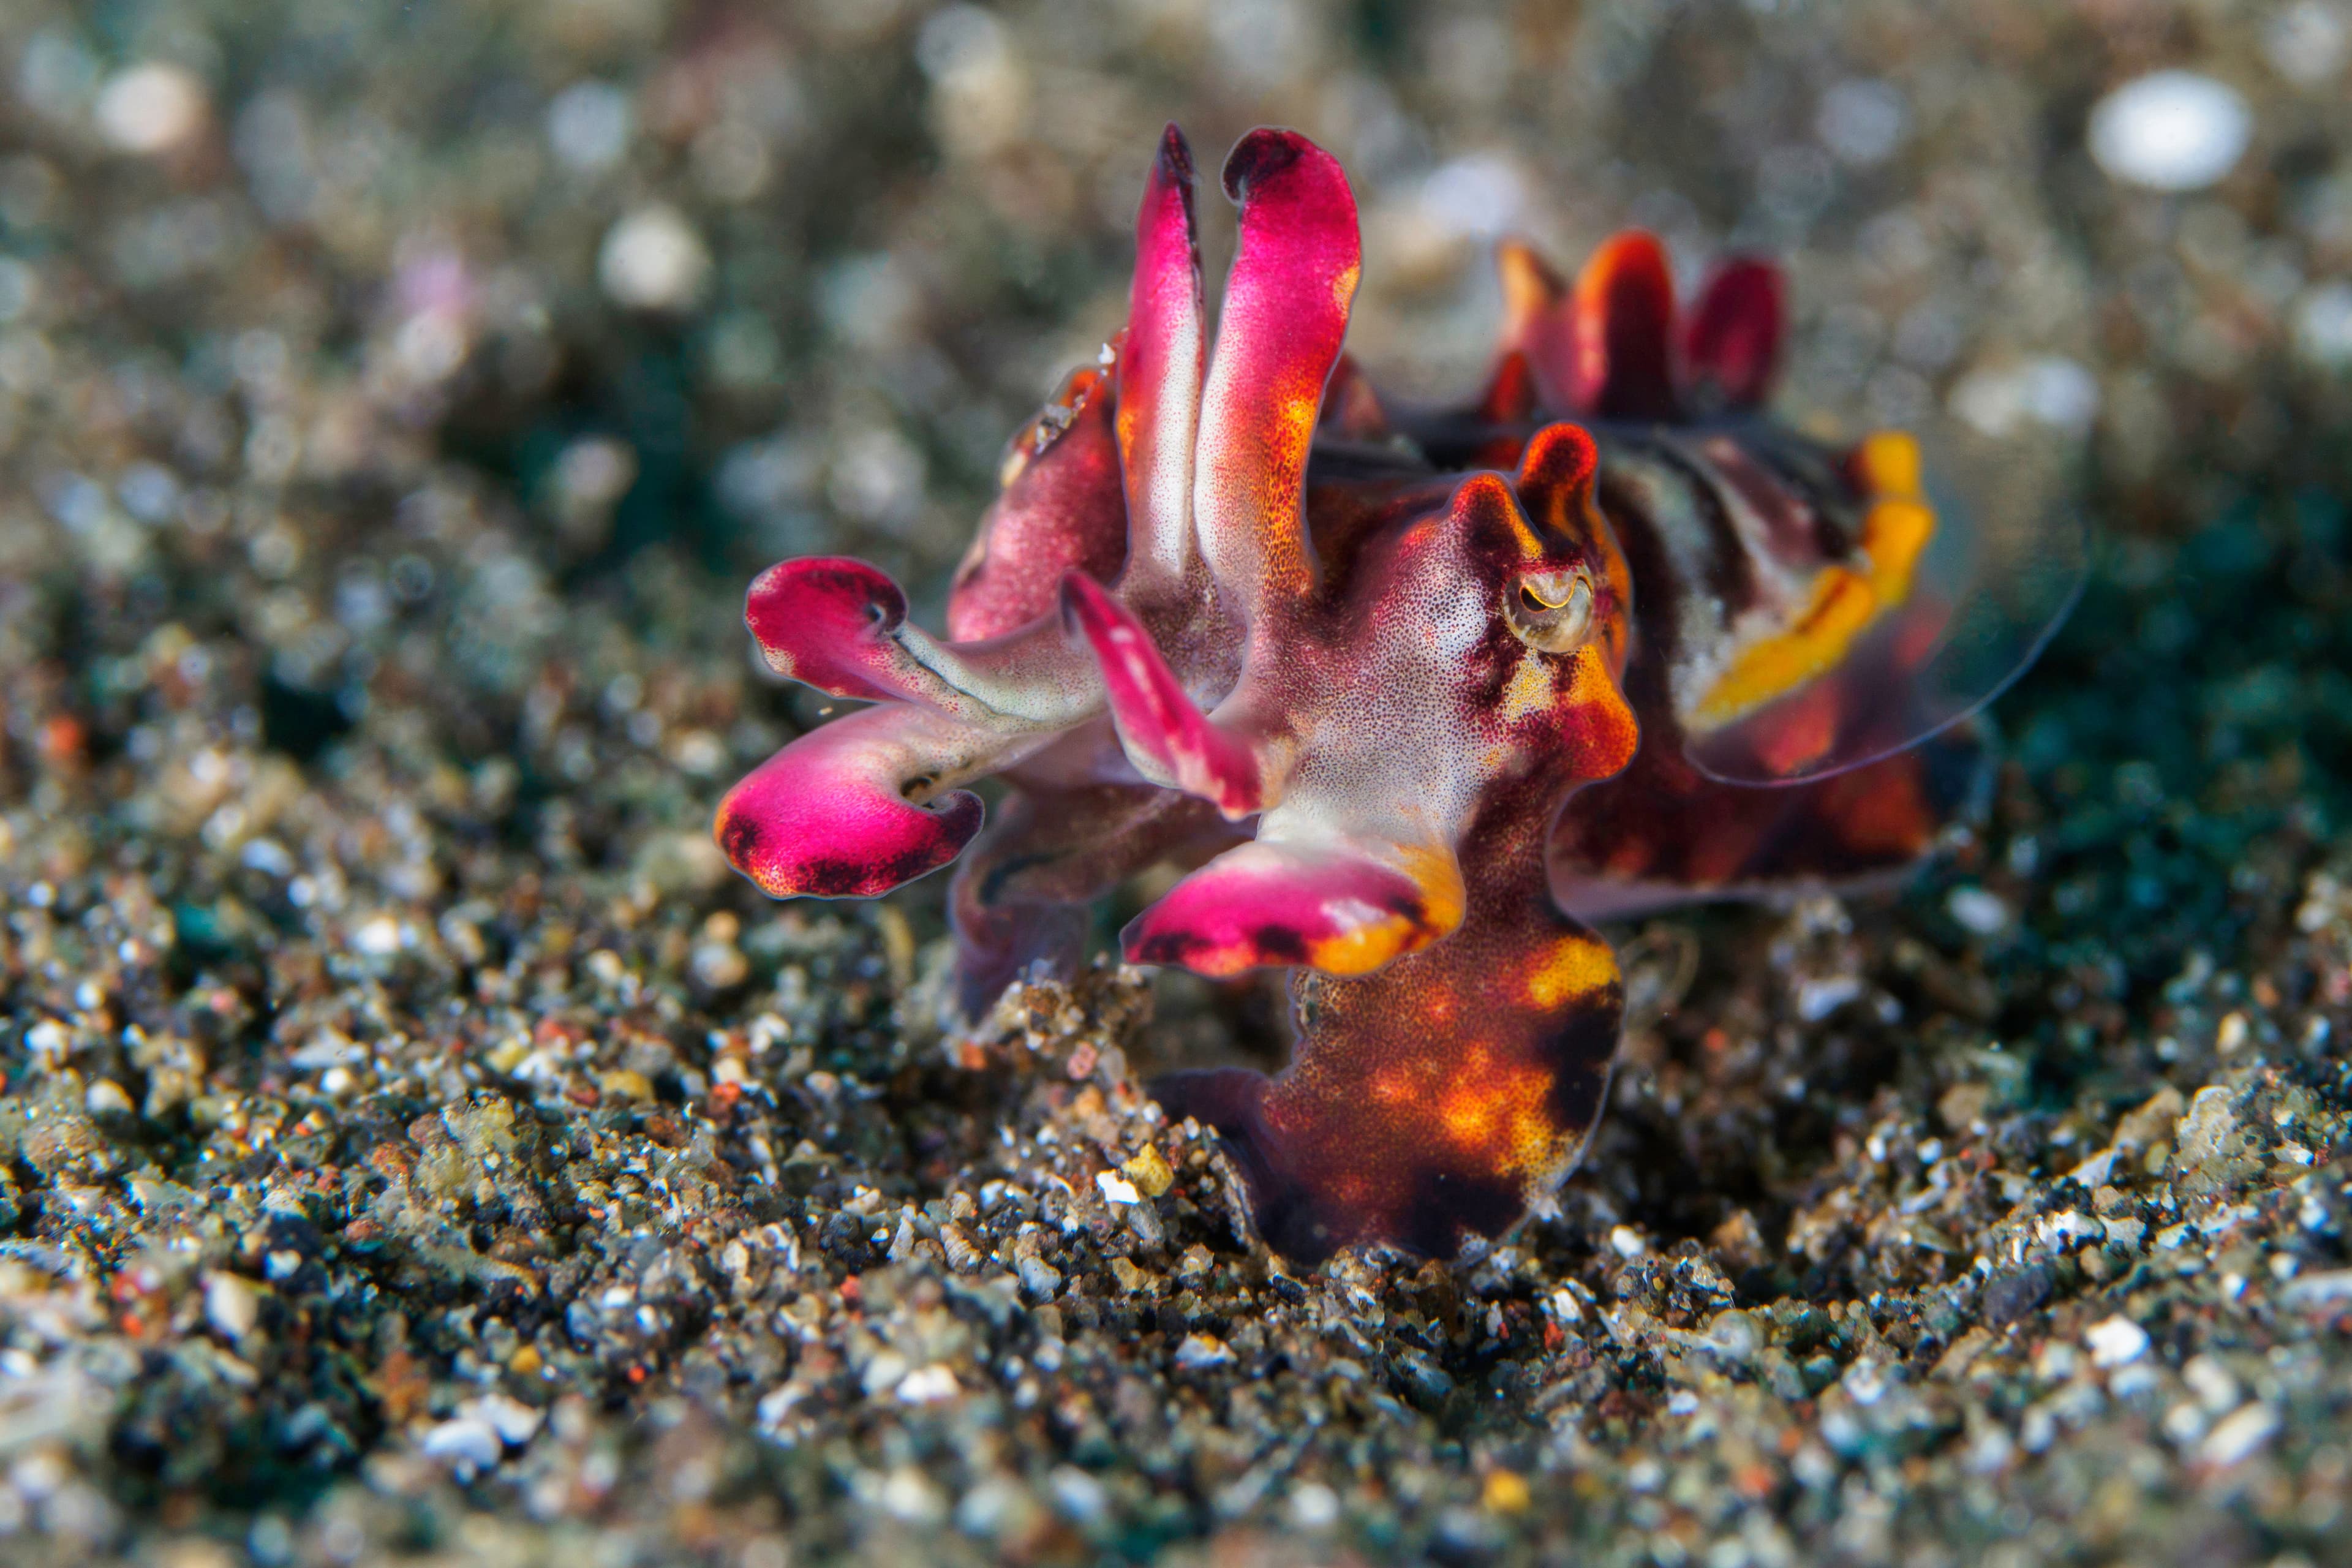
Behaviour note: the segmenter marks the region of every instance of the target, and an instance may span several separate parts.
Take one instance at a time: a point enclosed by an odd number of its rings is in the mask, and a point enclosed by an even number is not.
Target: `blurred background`
[[[1338,153],[1359,187],[1368,259],[1350,344],[1384,384],[1418,395],[1466,389],[1493,340],[1496,237],[1523,233],[1567,268],[1616,226],[1657,229],[1687,275],[1730,247],[1780,255],[1794,278],[1798,335],[1782,406],[1847,426],[1945,412],[1996,434],[2031,426],[2080,438],[2097,475],[2096,512],[2131,580],[2161,577],[2172,542],[2263,496],[2345,495],[2352,409],[2351,11],[2332,0],[2254,5],[1662,3],[1412,5],[1402,0],[1160,0],[992,5],[828,0],[768,5],[612,0],[509,5],[17,1],[0,19],[0,661],[27,670],[98,644],[125,654],[169,623],[194,645],[233,624],[231,701],[299,758],[387,701],[487,756],[522,711],[564,616],[608,616],[614,637],[723,643],[742,572],[781,555],[834,549],[873,557],[934,605],[987,498],[1005,437],[1122,320],[1132,211],[1160,125],[1181,121],[1208,167],[1253,123],[1297,125]],[[707,690],[702,718],[648,710],[613,663],[575,671],[615,718],[712,783],[775,739],[772,720]],[[584,778],[601,741],[577,734],[555,772]],[[1213,193],[1205,223],[1213,278],[1231,238]],[[457,711],[415,699],[452,676],[470,692]],[[568,732],[542,682],[534,741]]]
[[[727,570],[812,548],[862,551],[936,593],[988,494],[1005,436],[1122,319],[1131,213],[1159,126],[1179,121],[1208,164],[1255,122],[1295,124],[1335,151],[1359,186],[1368,251],[1352,346],[1385,384],[1420,394],[1467,387],[1492,342],[1495,239],[1524,233],[1566,268],[1616,226],[1656,228],[1687,274],[1729,247],[1767,250],[1790,263],[1800,318],[1790,405],[1898,423],[1939,405],[1987,426],[2033,420],[2091,433],[2125,531],[2176,530],[2216,509],[2231,475],[2329,474],[2352,363],[2352,181],[2344,165],[2350,16],[2328,0],[2250,5],[1405,4],[1403,0],[1160,0],[992,5],[839,0],[784,4],[19,4],[1,15],[0,397],[13,513],[0,544],[12,575],[38,570],[48,538],[25,513],[68,517],[77,551],[172,550],[184,537],[315,600],[264,638],[296,686],[331,689],[324,644],[368,637],[315,582],[317,527],[254,499],[377,489],[379,504],[335,508],[381,557],[341,583],[346,600],[398,604],[391,566],[447,505],[480,508],[535,576],[593,574],[650,546]],[[2095,148],[2094,108],[2163,67],[2175,92]],[[1230,230],[1211,210],[1212,276]]]

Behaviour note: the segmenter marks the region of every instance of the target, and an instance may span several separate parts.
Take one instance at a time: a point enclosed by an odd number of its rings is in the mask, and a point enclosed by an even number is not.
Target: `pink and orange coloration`
[[[1080,962],[1089,902],[1161,860],[1197,866],[1123,933],[1129,958],[1223,976],[1268,965],[1291,969],[1299,1044],[1286,1073],[1179,1073],[1154,1087],[1168,1110],[1218,1128],[1246,1174],[1266,1240],[1301,1259],[1370,1242],[1443,1255],[1507,1228],[1567,1173],[1601,1105],[1622,1009],[1611,949],[1575,916],[1896,868],[1916,861],[1949,810],[1969,748],[1926,738],[1953,715],[1908,704],[1902,672],[1928,653],[1948,606],[1920,587],[1922,552],[1938,526],[1907,438],[1882,433],[1846,451],[1811,443],[1761,416],[1785,313],[1778,273],[1753,261],[1724,267],[1681,323],[1664,252],[1647,235],[1613,239],[1570,286],[1517,247],[1503,254],[1508,317],[1496,374],[1474,405],[1439,412],[1391,409],[1340,352],[1360,262],[1353,195],[1335,162],[1297,134],[1259,130],[1234,148],[1222,183],[1239,208],[1240,243],[1209,348],[1187,146],[1171,128],[1144,193],[1128,328],[1013,443],[1002,492],[955,582],[944,641],[913,627],[898,586],[854,560],[787,561],[753,583],[747,621],[774,668],[832,694],[877,704],[795,741],[728,795],[716,830],[732,861],[772,896],[872,896],[964,856],[952,891],[963,1005],[979,1013],[1019,973]],[[994,773],[1013,789],[992,826],[966,784]]]

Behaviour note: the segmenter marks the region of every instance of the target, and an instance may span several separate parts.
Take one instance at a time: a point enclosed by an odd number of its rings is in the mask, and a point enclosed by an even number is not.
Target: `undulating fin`
[[[1128,529],[1118,449],[1114,438],[1112,371],[1093,365],[1073,373],[1058,394],[1009,447],[1002,489],[956,574],[947,605],[946,625],[951,640],[974,641],[1000,637],[1052,612],[1061,574],[1075,569],[1106,580],[1116,577],[1126,557]]]
[[[1850,546],[1804,578],[1802,596],[1786,599],[1783,617],[1740,635],[1757,617],[1728,624],[1723,651],[1702,650],[1711,668],[1706,682],[1679,692],[1678,716],[1693,744],[1719,757],[1745,754],[1770,778],[1791,779],[1832,771],[1838,758],[1859,762],[1861,737],[1882,723],[1904,723],[1884,705],[1887,695],[1899,699],[1899,679],[1941,628],[1941,605],[1919,605],[1922,615],[1906,616],[1919,558],[1937,531],[1937,515],[1922,491],[1916,443],[1901,433],[1883,432],[1865,439],[1841,466],[1851,481],[1844,501],[1854,521],[1842,531]],[[1715,460],[1718,471],[1755,470],[1747,490],[1767,489],[1775,480],[1743,457],[1728,449]],[[1777,553],[1769,534],[1751,542],[1768,565]],[[1867,636],[1877,649],[1876,658],[1857,661],[1855,651]]]
[[[1585,791],[1556,828],[1549,852],[1553,894],[1564,909],[1589,921],[1622,918],[1694,899],[1754,897],[1874,883],[1915,866],[1933,849],[1944,826],[1969,811],[1984,785],[1983,747],[1964,730],[1942,733],[1918,747],[1853,770],[1780,788],[1724,784],[1703,775],[1673,747],[1643,748],[1625,774]]]
[[[1685,371],[1695,399],[1701,406],[1748,410],[1762,405],[1778,374],[1785,329],[1784,283],[1780,268],[1767,262],[1740,257],[1723,263],[1710,277],[1686,322],[1683,342]]]
[[[1867,601],[1872,614],[1824,626],[1808,616],[1788,626],[1780,647],[1765,641],[1759,658],[1746,648],[1711,683],[1685,693],[1681,710],[1694,714],[1682,749],[1701,771],[1727,782],[1784,784],[1834,774],[1900,752],[1967,720],[2016,679],[2056,631],[2082,590],[2089,558],[2086,520],[2047,506],[2062,462],[2045,442],[1982,442],[1961,432],[1948,433],[1947,470],[1977,469],[1972,486],[1987,505],[1965,509],[1939,500],[1927,483],[1917,441],[1906,433],[1881,430],[1824,466],[1847,503],[1853,548],[1840,576],[1822,574],[1853,602]]]
[[[1245,626],[1255,629],[1258,603],[1269,595],[1294,597],[1307,594],[1316,574],[1302,509],[1308,454],[1326,383],[1339,352],[1361,263],[1355,202],[1336,160],[1296,132],[1259,129],[1239,142],[1223,167],[1223,188],[1239,206],[1239,242],[1222,304],[1202,403],[1195,468],[1194,516],[1204,558],[1219,584],[1234,598]]]
[[[1204,335],[1192,154],[1179,129],[1168,125],[1150,174],[1136,223],[1137,255],[1129,298],[1129,318],[1118,365],[1118,447],[1123,467],[1133,591],[1165,595],[1187,588],[1201,566],[1192,518],[1193,469],[1205,361]],[[1098,581],[1115,581],[1110,572],[1087,571]]]
[[[1674,286],[1664,250],[1654,236],[1639,229],[1613,235],[1591,258],[1577,279],[1571,301],[1573,355],[1568,397],[1570,413],[1601,419],[1668,420],[1679,412],[1673,365],[1675,307]]]
[[[1265,800],[1259,760],[1250,745],[1200,711],[1139,620],[1097,583],[1074,574],[1064,581],[1064,612],[1098,661],[1108,707],[1129,760],[1151,781],[1208,801],[1230,820],[1259,812]]]
[[[954,718],[920,704],[891,703],[835,719],[780,752],[730,789],[719,806],[714,835],[732,863],[771,897],[874,897],[949,863],[979,831],[984,811],[977,795],[951,787],[936,772],[943,756],[971,755],[977,736]]]
[[[1356,843],[1343,837],[1273,840],[1261,837],[1221,855],[1188,877],[1126,927],[1121,942],[1130,962],[1178,965],[1216,978],[1263,966],[1299,965],[1338,976],[1360,976],[1452,933],[1463,917],[1464,889],[1452,852],[1440,846]]]

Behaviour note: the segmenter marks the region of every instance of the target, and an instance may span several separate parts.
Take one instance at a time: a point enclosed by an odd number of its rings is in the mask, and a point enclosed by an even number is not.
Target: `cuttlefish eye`
[[[1568,653],[1583,645],[1594,629],[1595,592],[1589,574],[1581,567],[1535,571],[1521,574],[1505,588],[1504,616],[1515,635],[1530,647],[1546,653]]]

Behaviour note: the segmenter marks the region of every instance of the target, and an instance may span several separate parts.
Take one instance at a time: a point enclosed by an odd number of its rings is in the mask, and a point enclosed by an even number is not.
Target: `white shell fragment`
[[[202,83],[186,68],[167,63],[147,63],[131,67],[107,79],[94,105],[98,128],[108,142],[122,151],[150,155],[164,153],[191,140],[201,130],[207,112],[207,96]]]
[[[700,299],[712,267],[709,254],[698,234],[676,209],[657,204],[637,210],[617,222],[608,233],[599,252],[598,277],[608,295],[620,304],[637,309],[666,310],[688,309]]]
[[[2130,1319],[2118,1314],[2111,1316],[2092,1327],[2084,1336],[2095,1364],[2104,1369],[2118,1367],[2138,1360],[2149,1349],[2150,1338],[2141,1326]]]
[[[2239,163],[2251,139],[2252,121],[2248,103],[2237,90],[2210,77],[2179,68],[2145,75],[2111,91],[2095,105],[2089,119],[2088,145],[2093,157],[2109,176],[2122,183],[2161,191],[2198,191],[2220,182]]]

